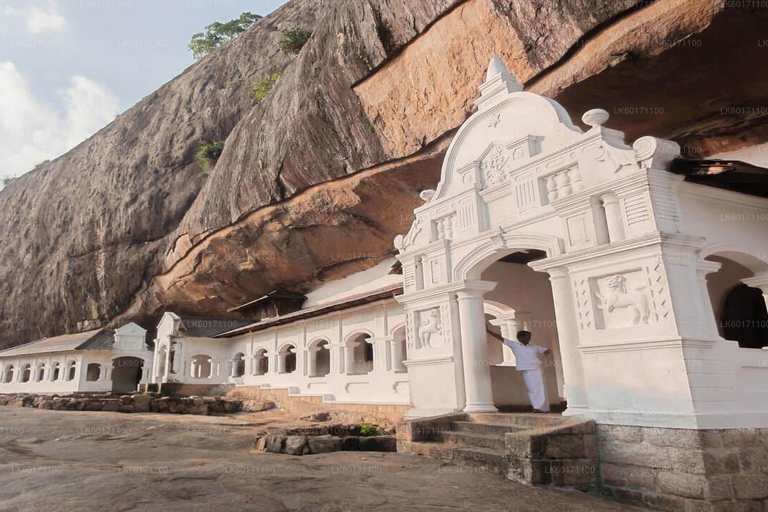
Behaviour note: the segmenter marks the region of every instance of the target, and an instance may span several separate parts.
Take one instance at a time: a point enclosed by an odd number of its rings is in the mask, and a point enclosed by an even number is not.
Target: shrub
[[[364,437],[375,436],[377,432],[377,428],[374,426],[370,424],[362,424],[360,430],[360,435]]]
[[[192,52],[195,59],[199,59],[213,51],[225,43],[234,39],[256,21],[262,17],[248,12],[244,12],[239,17],[224,23],[216,22],[205,27],[205,32],[194,34],[188,47]]]
[[[201,165],[204,174],[208,174],[215,165],[223,151],[224,145],[223,140],[218,142],[208,143],[203,143],[195,152],[194,159]]]
[[[276,82],[280,77],[280,73],[273,73],[266,78],[260,82],[252,86],[254,97],[257,103],[261,102],[266,98]]]
[[[298,54],[310,38],[313,32],[310,30],[299,27],[282,31],[284,37],[278,44],[279,48],[286,53],[294,54]]]
[[[9,185],[12,181],[16,179],[16,176],[6,176],[2,178],[1,179],[2,183],[4,187]]]

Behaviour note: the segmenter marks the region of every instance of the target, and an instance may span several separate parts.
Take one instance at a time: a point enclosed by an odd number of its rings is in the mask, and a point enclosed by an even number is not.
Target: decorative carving
[[[649,323],[650,311],[650,306],[648,298],[646,294],[641,291],[645,289],[645,286],[640,286],[636,288],[636,292],[631,293],[627,291],[627,278],[622,275],[615,275],[605,278],[605,282],[607,289],[606,297],[603,297],[598,290],[595,290],[595,294],[599,302],[597,308],[605,312],[611,313],[618,308],[622,309],[627,308],[633,312],[633,323],[636,325],[641,322],[645,324]]]
[[[500,123],[501,119],[501,114],[498,114],[498,113],[490,117],[488,124],[488,127],[495,127]]]
[[[414,313],[411,311],[406,311],[406,340],[407,346],[409,350],[415,350],[417,347],[417,339],[415,335],[414,326]]]
[[[583,186],[580,169],[576,165],[566,169],[555,172],[545,177],[547,192],[548,190],[548,199],[550,202],[567,197],[582,190]]]
[[[590,301],[589,290],[589,285],[587,279],[582,279],[575,283],[575,288],[576,302],[579,319],[580,327],[582,330],[586,330],[592,326],[591,310],[589,305]]]
[[[432,339],[434,334],[442,334],[442,330],[441,313],[439,308],[436,308],[429,311],[427,316],[421,323],[419,330],[419,339],[421,343],[421,347],[433,348]]]
[[[422,223],[421,219],[417,218],[413,223],[409,231],[405,237],[399,235],[395,238],[394,243],[395,247],[400,251],[405,251],[414,241],[420,232],[422,228]]]
[[[605,163],[611,167],[614,173],[617,173],[625,167],[637,167],[637,163],[634,158],[634,155],[628,155],[626,150],[620,150],[612,147],[604,142],[601,142],[591,147],[587,150],[593,153],[593,158],[598,162]]]
[[[501,146],[496,146],[485,159],[481,164],[481,169],[484,173],[485,182],[491,186],[504,182],[507,178],[507,166],[512,158],[512,156],[507,149]]]
[[[583,114],[582,119],[583,122],[592,128],[602,126],[608,120],[610,116],[608,112],[602,109],[592,109]]]
[[[443,330],[442,335],[444,340],[444,344],[451,345],[452,342],[451,327],[452,324],[450,316],[450,308],[448,304],[444,304],[441,306],[442,324],[448,326],[447,328]]]
[[[633,145],[635,155],[642,169],[648,169],[653,168],[662,170],[666,170],[669,163],[680,155],[680,148],[678,144],[672,141],[661,139],[649,136],[645,136],[636,140]]]
[[[647,271],[650,284],[652,300],[656,314],[660,318],[666,318],[670,315],[669,302],[665,292],[665,280],[663,270],[663,264],[660,257],[652,268],[648,268]]]
[[[429,202],[434,196],[436,192],[435,190],[431,189],[426,189],[428,190],[424,190],[419,194],[420,198],[426,202]]]

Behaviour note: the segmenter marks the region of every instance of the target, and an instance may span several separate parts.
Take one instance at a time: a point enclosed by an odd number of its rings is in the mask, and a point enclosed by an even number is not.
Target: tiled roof
[[[91,331],[48,338],[43,339],[19,346],[0,351],[0,357],[5,358],[53,352],[60,352],[78,350],[88,350],[92,349],[89,345],[97,342],[102,344],[108,335],[111,340],[111,332],[101,329]]]

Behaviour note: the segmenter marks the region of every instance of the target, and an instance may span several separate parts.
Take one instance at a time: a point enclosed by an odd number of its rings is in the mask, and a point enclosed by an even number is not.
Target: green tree
[[[282,31],[284,37],[278,44],[279,48],[286,53],[294,54],[298,54],[310,38],[313,32],[310,30],[299,27]]]
[[[266,78],[260,82],[252,85],[254,97],[257,103],[262,102],[267,96],[277,81],[280,77],[280,73],[273,73]]]
[[[195,59],[199,59],[205,56],[221,46],[221,45],[234,39],[243,32],[262,16],[248,12],[244,12],[239,17],[224,23],[215,22],[205,27],[205,31],[193,35],[189,47],[192,52]]]
[[[204,174],[208,174],[215,165],[223,151],[224,145],[224,141],[217,141],[219,142],[208,143],[204,143],[199,146],[195,152],[194,159],[201,165]]]

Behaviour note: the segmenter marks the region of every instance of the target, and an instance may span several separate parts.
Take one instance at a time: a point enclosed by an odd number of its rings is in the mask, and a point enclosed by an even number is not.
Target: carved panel
[[[590,245],[591,241],[586,219],[586,214],[582,214],[577,216],[571,217],[566,220],[568,234],[570,246],[573,248],[582,248]]]
[[[434,348],[443,346],[444,342],[443,325],[442,313],[440,307],[417,312],[418,322],[418,334],[415,346],[416,350],[427,348]]]
[[[481,163],[481,171],[482,169],[485,184],[490,187],[497,185],[506,181],[510,163],[512,162],[513,158],[512,152],[503,146],[495,146]]]
[[[663,264],[660,257],[651,267],[647,267],[646,270],[648,276],[648,280],[650,284],[650,292],[655,314],[657,320],[664,320],[669,317],[671,311],[666,289],[666,281]]]
[[[645,196],[639,195],[640,196],[628,197],[624,200],[624,208],[628,226],[631,227],[637,224],[641,224],[650,220],[650,214],[647,202]]]
[[[646,272],[639,269],[622,274],[615,274],[592,280],[591,285],[596,301],[596,307],[598,319],[596,326],[600,329],[627,327],[635,325],[649,324],[651,320],[652,306],[647,285]]]

